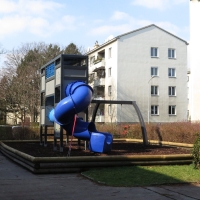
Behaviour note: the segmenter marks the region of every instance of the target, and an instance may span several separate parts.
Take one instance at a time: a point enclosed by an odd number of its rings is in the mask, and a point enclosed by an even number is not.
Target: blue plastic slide
[[[79,113],[85,110],[89,105],[92,99],[93,90],[90,86],[85,83],[81,81],[76,81],[67,85],[65,91],[66,97],[59,102],[55,108],[49,113],[49,117],[50,121],[58,123],[61,126],[66,130],[68,135],[72,135],[72,131],[74,123],[74,116]],[[91,152],[105,153],[111,151],[112,146],[113,138],[112,134],[100,132],[96,130],[95,124],[92,122],[89,123],[82,120],[81,118],[77,117],[75,121],[75,124],[73,136],[80,139],[89,141],[89,148]]]

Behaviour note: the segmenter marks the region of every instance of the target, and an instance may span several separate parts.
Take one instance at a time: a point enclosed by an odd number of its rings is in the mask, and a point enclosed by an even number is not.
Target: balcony
[[[94,87],[105,86],[105,78],[98,78],[94,80],[94,84],[93,85]]]
[[[93,72],[95,72],[101,69],[105,69],[105,60],[103,59],[101,60],[95,60],[94,63],[93,68]]]

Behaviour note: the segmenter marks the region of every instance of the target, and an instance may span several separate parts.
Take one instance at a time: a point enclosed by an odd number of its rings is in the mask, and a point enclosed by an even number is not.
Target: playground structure
[[[65,89],[68,84],[77,80],[83,81],[83,82],[87,83],[88,77],[88,57],[83,55],[71,55],[61,54],[50,61],[41,67],[41,83],[40,94],[41,98],[40,117],[40,144],[46,146],[47,144],[47,136],[54,136],[54,150],[57,150],[57,141],[60,140],[60,152],[64,151],[63,150],[63,128],[57,123],[50,121],[49,116],[50,111],[55,108],[60,101],[65,97]],[[88,114],[87,109],[79,113],[79,117],[81,117],[84,121],[88,121]],[[50,127],[54,129],[54,133],[52,134],[48,133],[48,128]]]
[[[78,113],[86,109],[89,105],[92,99],[93,90],[90,86],[85,83],[81,81],[71,82],[65,89],[66,97],[57,104],[56,108],[51,110],[49,114],[50,121],[55,122],[61,126],[62,128],[66,130],[68,135],[71,135],[77,138],[82,140],[89,141],[89,148],[91,152],[105,153],[111,151],[112,144],[113,138],[110,133],[105,133],[97,131],[94,123],[92,122],[89,123],[84,121],[79,117],[78,118]]]
[[[147,145],[148,143],[145,125],[139,109],[135,101],[121,101],[99,100],[92,100],[93,89],[88,84],[88,57],[81,55],[71,55],[61,54],[43,66],[41,68],[41,97],[40,132],[40,144],[46,146],[47,144],[47,136],[54,136],[54,150],[57,150],[57,140],[60,139],[60,152],[63,152],[63,130],[66,130],[67,136],[72,135],[78,138],[78,143],[81,140],[89,141],[89,150],[96,152],[107,152],[111,150],[113,137],[111,133],[103,133],[96,130],[95,123],[95,119],[98,108],[101,103],[106,104],[126,104],[133,105],[140,121],[143,138],[143,144]],[[91,123],[88,122],[88,107],[90,103],[96,103],[95,109],[94,109]],[[48,134],[47,131],[48,127],[54,127],[54,134]]]

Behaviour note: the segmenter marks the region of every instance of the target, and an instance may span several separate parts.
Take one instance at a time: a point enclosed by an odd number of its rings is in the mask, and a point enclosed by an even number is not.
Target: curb
[[[125,155],[113,156],[98,157],[92,156],[88,156],[66,157],[34,157],[10,147],[3,143],[3,141],[0,141],[0,151],[6,156],[15,162],[19,164],[27,169],[33,173],[37,174],[54,173],[60,173],[81,172],[92,168],[105,167],[125,166],[144,165],[172,165],[177,164],[181,165],[186,164],[191,164],[193,159],[192,155],[188,154],[161,155],[143,155],[139,156],[135,155],[123,156]],[[126,139],[126,141],[132,141],[134,140]],[[165,144],[169,145],[169,141]],[[174,146],[177,143],[173,143]],[[177,147],[180,144],[178,143]],[[139,142],[138,140],[135,142]]]

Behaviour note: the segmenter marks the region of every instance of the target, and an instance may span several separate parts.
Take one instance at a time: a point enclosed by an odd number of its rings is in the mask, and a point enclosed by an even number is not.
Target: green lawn
[[[161,184],[184,183],[189,183],[193,182],[200,183],[200,170],[194,169],[194,165],[180,165],[182,166],[174,165],[168,166],[140,166],[120,167],[95,169],[83,172],[82,174],[90,178],[96,182],[111,186],[127,187],[136,186],[145,186]]]

